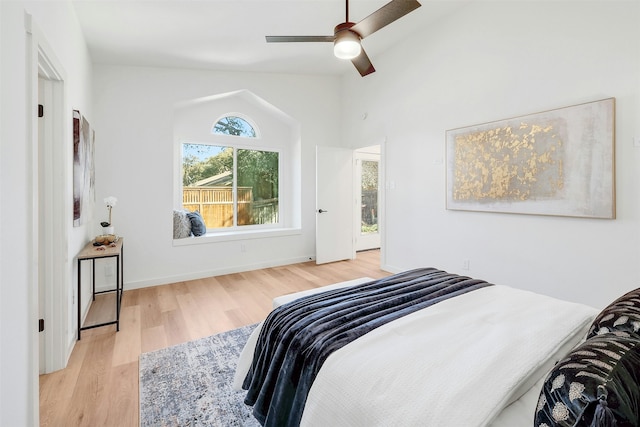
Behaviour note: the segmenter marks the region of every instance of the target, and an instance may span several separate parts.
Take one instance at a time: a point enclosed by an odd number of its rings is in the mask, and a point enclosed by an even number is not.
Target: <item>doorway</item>
[[[382,182],[383,170],[381,146],[377,145],[354,150],[346,148],[328,147],[316,147],[316,263],[319,264],[347,259],[355,259],[356,252],[372,249],[382,249],[383,219],[384,207],[383,192],[379,183]]]
[[[354,210],[354,238],[356,251],[361,251],[381,248],[380,229],[380,181],[381,174],[380,159],[380,146],[376,145],[359,149],[354,152],[354,189],[357,206]]]

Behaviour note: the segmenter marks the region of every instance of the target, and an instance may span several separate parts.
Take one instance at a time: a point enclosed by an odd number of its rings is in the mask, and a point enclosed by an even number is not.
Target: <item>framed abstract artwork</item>
[[[615,98],[601,100],[493,122],[446,131],[446,209],[613,219],[615,215],[615,170],[614,166],[615,130]]]
[[[95,134],[88,121],[81,115],[79,111],[75,110],[73,112],[73,226],[79,226],[83,224],[92,217],[92,213],[95,202],[95,187],[94,154]]]

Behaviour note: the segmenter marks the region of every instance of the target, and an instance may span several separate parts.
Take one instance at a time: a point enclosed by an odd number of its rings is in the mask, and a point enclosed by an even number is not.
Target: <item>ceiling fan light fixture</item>
[[[337,58],[350,60],[359,56],[362,50],[360,39],[354,32],[348,30],[344,30],[337,33],[335,37],[334,48],[334,54]]]
[[[372,74],[376,70],[361,45],[362,40],[421,6],[417,0],[391,0],[383,6],[357,23],[349,22],[349,0],[345,0],[345,21],[337,25],[332,36],[266,36],[266,41],[270,43],[283,42],[334,42],[334,54],[337,58],[350,60],[362,77]]]

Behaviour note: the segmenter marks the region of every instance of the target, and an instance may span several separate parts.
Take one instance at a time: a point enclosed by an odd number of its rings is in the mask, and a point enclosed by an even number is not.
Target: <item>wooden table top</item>
[[[123,242],[123,237],[118,237],[114,243],[110,245],[95,246],[93,245],[94,241],[93,240],[87,244],[77,256],[78,259],[88,259],[106,257],[122,255],[121,254]]]

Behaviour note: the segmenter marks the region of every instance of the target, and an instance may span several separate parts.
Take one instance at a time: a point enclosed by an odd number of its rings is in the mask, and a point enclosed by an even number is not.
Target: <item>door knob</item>
[[[316,212],[321,213],[323,213],[328,212],[328,211],[321,209],[320,209]]]

